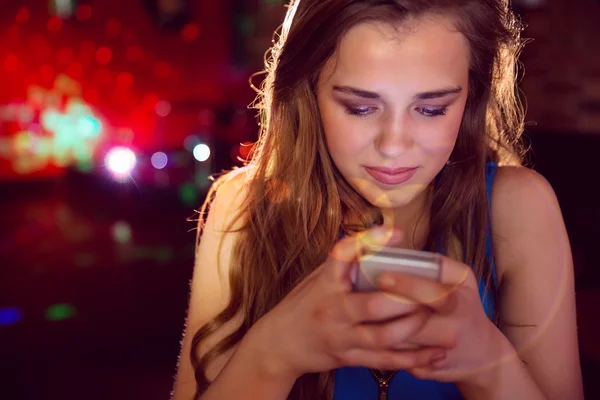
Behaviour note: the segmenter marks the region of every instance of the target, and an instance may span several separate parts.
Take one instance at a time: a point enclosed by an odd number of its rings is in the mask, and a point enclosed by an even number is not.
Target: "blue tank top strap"
[[[488,206],[488,220],[486,230],[485,244],[486,256],[490,263],[492,278],[492,284],[496,289],[498,286],[496,271],[495,259],[493,256],[492,245],[491,222],[491,205],[493,181],[499,165],[495,162],[488,162],[486,165],[486,187]],[[485,283],[482,279],[479,283],[479,291],[486,313],[491,320],[495,313],[496,305],[490,293],[485,293]]]

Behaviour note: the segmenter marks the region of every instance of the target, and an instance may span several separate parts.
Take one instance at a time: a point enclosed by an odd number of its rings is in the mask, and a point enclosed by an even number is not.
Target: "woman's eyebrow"
[[[434,99],[444,97],[451,94],[455,94],[461,92],[463,88],[456,86],[458,87],[452,87],[436,90],[418,93],[412,97],[416,100],[423,100]],[[334,85],[333,90],[338,92],[350,94],[360,97],[368,99],[380,99],[383,97],[378,93],[365,90],[348,86],[342,86]]]

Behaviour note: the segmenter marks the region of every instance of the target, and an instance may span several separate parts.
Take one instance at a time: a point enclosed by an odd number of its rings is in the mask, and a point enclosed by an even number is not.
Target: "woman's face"
[[[334,163],[348,182],[374,206],[395,208],[410,204],[429,185],[448,160],[456,142],[467,98],[470,55],[467,39],[456,30],[450,18],[439,16],[429,16],[411,20],[396,30],[385,24],[373,22],[356,25],[344,36],[336,53],[327,63],[320,75],[317,96],[328,148]]]

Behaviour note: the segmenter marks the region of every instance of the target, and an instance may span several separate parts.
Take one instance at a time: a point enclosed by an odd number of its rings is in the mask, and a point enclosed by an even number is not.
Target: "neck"
[[[394,246],[396,247],[420,250],[425,246],[429,230],[429,223],[431,200],[431,185],[410,202],[400,207],[381,209],[384,221],[384,225],[391,226],[401,230],[405,235],[403,240]]]

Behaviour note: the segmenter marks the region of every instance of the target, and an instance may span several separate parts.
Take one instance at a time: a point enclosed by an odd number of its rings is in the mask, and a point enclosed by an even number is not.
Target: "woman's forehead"
[[[406,85],[411,83],[422,89],[427,82],[438,79],[447,80],[439,84],[461,84],[468,76],[470,53],[468,41],[455,27],[451,18],[442,16],[430,16],[411,20],[403,26],[393,27],[388,24],[375,22],[364,23],[354,26],[344,35],[335,54],[324,67],[323,77],[352,81],[353,84],[367,86],[372,89],[376,86],[381,90],[390,85]]]

